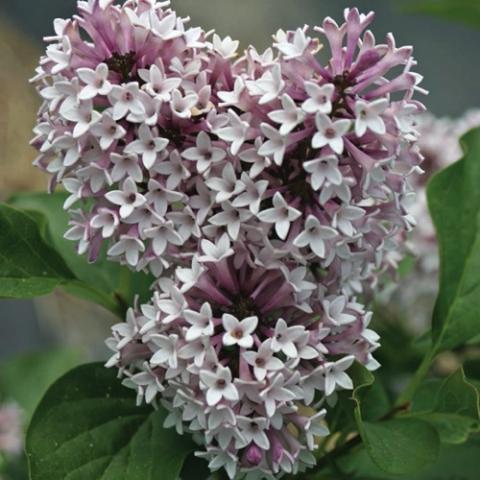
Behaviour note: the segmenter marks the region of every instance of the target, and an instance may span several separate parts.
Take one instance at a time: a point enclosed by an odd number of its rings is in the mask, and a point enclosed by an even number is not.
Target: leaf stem
[[[404,404],[411,401],[414,395],[420,384],[424,379],[427,375],[434,360],[437,354],[437,349],[436,345],[430,348],[426,353],[419,367],[410,381],[407,386],[399,396],[396,402],[396,405]]]

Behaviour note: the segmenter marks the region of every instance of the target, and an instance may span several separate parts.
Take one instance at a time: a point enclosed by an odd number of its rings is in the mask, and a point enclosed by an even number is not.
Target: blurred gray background
[[[431,94],[423,100],[429,109],[438,116],[457,116],[470,108],[480,106],[479,86],[480,66],[478,51],[480,44],[480,33],[470,28],[424,16],[419,16],[405,13],[404,8],[407,2],[400,0],[358,0],[354,2],[340,0],[174,0],[171,5],[183,16],[191,16],[193,24],[198,24],[207,29],[215,28],[220,35],[229,35],[242,41],[243,48],[252,43],[262,49],[271,43],[271,36],[278,28],[293,29],[306,23],[311,25],[320,24],[323,18],[328,15],[341,22],[344,7],[358,6],[362,11],[376,10],[378,16],[372,28],[379,41],[390,31],[394,33],[398,45],[415,45],[415,56],[419,63],[417,71],[426,77],[423,85]],[[43,47],[41,42],[42,36],[52,33],[52,20],[57,17],[69,17],[75,12],[75,0],[0,0],[0,35],[4,34],[0,48],[0,55],[8,49],[16,60],[21,59],[25,51],[39,53]],[[29,350],[62,340],[38,322],[38,308],[31,302],[0,301],[0,360],[15,352]],[[13,169],[13,178],[3,185],[4,195],[18,184],[17,189],[43,188],[43,180],[33,186],[23,180],[34,173],[28,165],[34,153],[28,151],[27,173],[20,178],[18,172]],[[31,60],[24,60],[17,81],[27,90],[26,80],[35,63],[33,54]],[[8,56],[0,56],[0,87],[10,80],[12,64],[2,64]],[[0,166],[7,165],[10,149],[8,144],[0,149]],[[0,106],[9,100],[4,87],[0,89]],[[21,124],[29,123],[27,131],[34,123],[34,113]],[[16,147],[28,141],[22,136],[14,142]],[[7,111],[15,113],[21,104],[17,104],[14,108]],[[49,314],[42,307],[42,317]],[[26,96],[22,92],[19,102]],[[0,182],[0,197],[2,193],[2,186]]]

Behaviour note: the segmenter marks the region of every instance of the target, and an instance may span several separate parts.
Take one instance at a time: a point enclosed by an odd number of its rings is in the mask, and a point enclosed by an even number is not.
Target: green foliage
[[[440,276],[440,289],[434,314],[432,332],[434,347],[436,351],[454,348],[464,343],[478,334],[480,303],[480,187],[480,128],[467,134],[463,139],[465,154],[463,159],[436,175],[431,181],[428,188],[428,198],[431,214],[436,227],[440,252],[441,271]]]
[[[412,417],[419,418],[428,422],[436,428],[440,436],[442,443],[451,444],[460,444],[466,442],[470,435],[479,429],[480,414],[479,405],[479,394],[477,390],[465,377],[463,370],[459,370],[444,381],[436,380],[426,382],[418,391],[413,400],[412,411]]]
[[[73,280],[74,276],[60,255],[44,241],[41,235],[37,221],[32,217],[20,211],[5,205],[0,205],[0,296],[14,298],[28,298],[49,293],[60,283]]]
[[[104,252],[98,263],[89,264],[85,258],[78,255],[73,242],[65,240],[63,236],[68,227],[68,218],[62,207],[66,195],[61,193],[56,195],[39,194],[17,195],[11,199],[10,205],[0,205],[0,297],[11,298],[29,298],[47,294],[59,287],[78,297],[98,304],[122,317],[126,308],[133,303],[134,295],[139,295],[141,301],[147,301],[150,295],[149,288],[153,280],[149,274],[132,272],[127,268],[106,260]]]
[[[476,0],[420,0],[414,2],[408,3],[405,8],[408,12],[434,15],[446,20],[458,21],[475,28],[480,28],[480,3]]]
[[[480,459],[478,453],[480,449],[480,437],[472,437],[467,443],[459,445],[449,445],[441,446],[436,463],[423,469],[419,472],[405,476],[391,475],[387,474],[374,464],[367,452],[363,448],[340,458],[336,463],[338,470],[330,469],[325,470],[325,476],[315,477],[315,480],[410,480],[478,480],[478,474],[480,467]]]
[[[105,250],[101,253],[100,258],[93,264],[88,263],[85,257],[77,254],[75,242],[64,239],[64,234],[68,228],[68,215],[62,208],[67,195],[61,192],[53,194],[40,193],[26,194],[19,194],[12,197],[9,203],[18,208],[39,213],[45,216],[46,221],[45,225],[44,238],[62,257],[75,276],[82,283],[69,286],[73,294],[78,294],[77,288],[89,285],[97,292],[115,292],[115,297],[126,305],[132,305],[135,295],[139,295],[142,301],[147,301],[150,297],[149,287],[153,281],[152,276],[142,273],[134,273],[127,268],[106,259]]]
[[[185,437],[181,437],[173,430],[163,429],[165,413],[162,409],[155,410],[147,406],[138,407],[135,403],[135,393],[122,386],[114,371],[105,369],[102,364],[89,364],[74,369],[59,380],[49,389],[36,411],[28,431],[26,448],[32,480],[133,480],[177,480],[185,459],[196,446]]]
[[[391,418],[387,416],[379,421],[366,421],[368,409],[376,408],[375,396],[369,395],[374,383],[374,376],[365,370],[361,375],[362,379],[358,384],[353,393],[353,397],[356,403],[355,416],[357,427],[362,439],[363,445],[374,463],[383,471],[390,474],[400,475],[413,473],[436,460],[438,454],[439,440],[436,430],[426,422],[422,420],[407,418]]]

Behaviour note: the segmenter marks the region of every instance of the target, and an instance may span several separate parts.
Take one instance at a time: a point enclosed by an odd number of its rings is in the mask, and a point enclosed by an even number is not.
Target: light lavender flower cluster
[[[469,131],[480,126],[480,110],[472,110],[457,118],[438,118],[430,114],[421,115],[417,120],[418,144],[424,159],[422,167],[425,173],[412,178],[412,183],[415,189],[416,200],[411,209],[411,213],[417,222],[417,226],[414,230],[406,245],[409,252],[415,259],[415,263],[411,271],[399,282],[393,283],[389,281],[377,299],[387,307],[397,312],[397,318],[401,318],[413,331],[422,333],[428,328],[438,291],[439,261],[438,248],[434,226],[428,208],[426,185],[433,174],[461,159],[463,154],[460,139]]]
[[[353,388],[347,370],[355,359],[373,370],[379,366],[371,354],[378,346],[378,336],[368,328],[371,315],[356,299],[366,284],[372,284],[389,264],[401,233],[409,230],[414,222],[406,209],[412,194],[408,177],[417,171],[422,158],[416,145],[415,116],[425,108],[412,97],[422,77],[410,71],[415,64],[410,47],[397,48],[391,35],[379,46],[367,28],[374,17],[348,8],[341,27],[328,17],[317,31],[321,38],[309,37],[307,28],[276,33],[274,45],[261,54],[251,46],[237,59],[238,42],[187,26],[163,1],[131,0],[118,7],[111,0],[79,2],[80,17],[59,21],[35,78],[43,102],[33,143],[41,152],[36,164],[52,174],[52,187],[61,182],[70,195],[64,207],[71,211],[72,228],[66,233],[93,262],[106,242],[109,256],[138,270],[150,269],[157,277],[152,303],[130,309],[126,322],[116,325],[108,344],[115,353],[106,365],[119,367],[127,384],[138,391],[139,401],[160,402],[170,411],[166,424],[195,434],[213,471],[224,467],[229,476],[269,477],[295,472],[315,463],[312,453],[320,438],[328,433],[323,405],[337,390]],[[323,39],[330,45],[331,60],[324,64],[319,58]]]
[[[21,453],[23,445],[22,422],[22,414],[20,408],[14,404],[4,404],[0,406],[0,452],[12,456],[16,456]]]

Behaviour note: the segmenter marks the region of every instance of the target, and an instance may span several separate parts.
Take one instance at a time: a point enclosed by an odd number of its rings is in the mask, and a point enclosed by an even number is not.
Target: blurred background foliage
[[[306,23],[313,25],[320,24],[327,14],[340,21],[344,7],[356,6],[362,11],[376,10],[377,16],[374,31],[379,40],[392,30],[399,45],[414,45],[419,66],[417,70],[425,76],[424,86],[431,92],[423,101],[435,116],[457,117],[472,108],[480,106],[478,46],[480,42],[480,0],[356,0],[241,0],[173,0],[172,5],[183,16],[191,16],[192,23],[241,40],[243,47],[253,44],[262,49],[271,43],[271,36],[278,28],[293,29]],[[55,290],[51,295],[33,301],[0,301],[0,396],[0,400],[14,400],[21,405],[25,424],[48,384],[72,366],[86,359],[102,359],[104,354],[103,339],[115,317],[104,309]],[[36,153],[28,146],[39,100],[29,82],[43,47],[42,37],[51,33],[53,18],[71,16],[75,10],[75,0],[0,0],[0,200],[6,200],[15,192],[45,191],[47,179],[31,165]],[[376,328],[382,337],[383,348],[378,352],[377,358],[385,367],[379,373],[387,396],[400,389],[411,371],[416,367],[426,346],[424,341],[413,341],[414,331],[398,309],[381,307],[376,312]],[[473,346],[440,357],[435,366],[437,373],[446,374],[456,369],[461,360],[468,359],[466,370],[478,375],[480,368],[479,354]],[[9,462],[7,479],[26,479],[23,462]],[[450,448],[445,454],[445,465],[438,467],[445,474],[451,463],[448,458],[456,453]],[[479,439],[470,444],[472,449],[479,449]],[[432,480],[441,477],[432,472]],[[55,350],[41,354],[46,348]],[[0,454],[0,473],[2,468],[2,459]],[[472,470],[478,472],[478,464]]]

